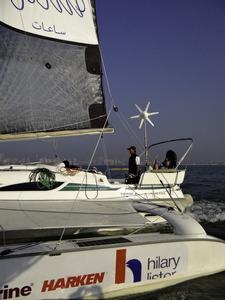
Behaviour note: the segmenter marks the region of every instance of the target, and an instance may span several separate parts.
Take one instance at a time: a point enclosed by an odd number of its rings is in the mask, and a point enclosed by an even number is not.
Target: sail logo
[[[133,282],[139,282],[141,281],[142,269],[142,265],[139,259],[133,259],[126,261],[126,249],[120,249],[116,251],[116,259],[115,278],[115,282],[116,284],[120,284],[125,282],[126,274],[126,268],[129,268],[133,274]]]
[[[37,4],[40,7],[45,10],[51,10],[52,8],[61,13],[65,12],[72,16],[73,15],[75,14],[79,16],[79,17],[83,17],[86,9],[85,5],[84,0],[11,0],[11,2],[16,9],[21,11],[25,9],[24,8],[30,4],[33,5]]]

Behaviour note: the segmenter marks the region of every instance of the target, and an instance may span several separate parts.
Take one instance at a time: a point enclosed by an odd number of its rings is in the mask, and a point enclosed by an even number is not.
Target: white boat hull
[[[165,218],[174,228],[174,234],[165,234],[153,233],[111,237],[101,237],[84,239],[56,241],[38,243],[7,245],[0,247],[0,294],[3,299],[11,299],[17,297],[40,300],[49,299],[66,299],[93,298],[98,299],[109,298],[155,290],[169,286],[191,279],[212,274],[225,270],[225,242],[221,240],[207,235],[201,225],[189,216],[154,205],[136,203],[134,207],[157,215],[163,213]]]
[[[145,214],[137,213],[133,208],[132,203],[136,201],[146,201],[160,205],[172,207],[184,211],[186,207],[191,206],[193,201],[191,196],[185,198],[179,185],[183,180],[185,171],[162,172],[146,172],[142,174],[139,185],[129,185],[116,182],[110,183],[105,175],[98,173],[93,173],[81,171],[77,171],[71,174],[72,171],[67,174],[64,167],[63,173],[53,166],[32,165],[30,166],[11,166],[5,167],[0,170],[0,227],[4,235],[11,231],[10,237],[13,237],[13,231],[17,232],[22,230],[27,232],[34,230],[50,229],[61,228],[82,228],[133,227],[137,227],[141,226],[147,222],[163,222],[163,218],[149,215],[145,219]],[[55,181],[60,184],[54,188],[45,190],[39,187],[39,182],[30,181],[30,176],[34,169],[48,167],[49,170],[55,174]],[[164,183],[160,183],[163,179]]]
[[[1,271],[0,278],[2,299],[10,299],[14,297],[20,297],[24,299],[62,299],[93,298],[98,299],[115,297],[155,290],[176,284],[191,279],[219,272],[225,270],[225,243],[220,240],[206,236],[205,238],[183,237],[176,237],[172,235],[147,234],[136,236],[117,238],[117,240],[110,238],[102,240],[102,238],[77,241],[63,241],[55,252],[55,242],[26,247],[16,245],[17,250],[7,255],[1,255],[0,265]]]
[[[134,209],[131,201],[85,201],[67,202],[60,201],[53,204],[47,200],[40,203],[19,201],[14,203],[8,201],[0,204],[0,244],[4,239],[14,241],[24,239],[34,239],[42,237],[59,237],[63,229],[66,229],[65,234],[68,236],[76,233],[79,228],[83,231],[95,232],[99,229],[120,228],[138,228],[158,223],[166,222],[163,217],[157,216],[144,212],[138,212]],[[189,201],[188,197],[184,201]]]

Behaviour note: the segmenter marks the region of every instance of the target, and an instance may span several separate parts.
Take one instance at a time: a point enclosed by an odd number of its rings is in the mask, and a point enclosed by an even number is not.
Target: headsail
[[[0,5],[0,124],[0,140],[21,139],[43,137],[98,133],[104,125],[106,120],[106,112],[102,87],[102,81],[101,64],[96,30],[94,1],[88,0],[47,0],[43,1],[15,0],[1,0]]]

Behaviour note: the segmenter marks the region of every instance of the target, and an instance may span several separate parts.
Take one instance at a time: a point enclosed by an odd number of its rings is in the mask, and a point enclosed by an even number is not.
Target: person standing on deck
[[[134,146],[130,146],[130,147],[126,149],[128,150],[130,154],[129,163],[129,176],[127,180],[126,181],[127,184],[136,184],[139,182],[140,176],[140,158],[136,153],[136,147]]]

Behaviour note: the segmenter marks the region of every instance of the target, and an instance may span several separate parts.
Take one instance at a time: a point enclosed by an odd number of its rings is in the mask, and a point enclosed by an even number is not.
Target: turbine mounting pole
[[[144,141],[145,157],[145,167],[146,171],[148,167],[148,148],[147,133],[147,127],[146,120],[144,120]]]
[[[149,101],[146,106],[145,110],[140,109],[140,108],[136,103],[135,105],[137,109],[139,112],[139,114],[131,117],[130,118],[134,119],[139,118],[141,122],[140,121],[139,129],[141,129],[144,122],[144,140],[145,158],[145,167],[147,171],[148,163],[148,149],[147,132],[147,126],[146,122],[147,122],[154,127],[154,123],[150,120],[150,116],[159,114],[159,112],[148,112],[149,107],[150,103]]]

